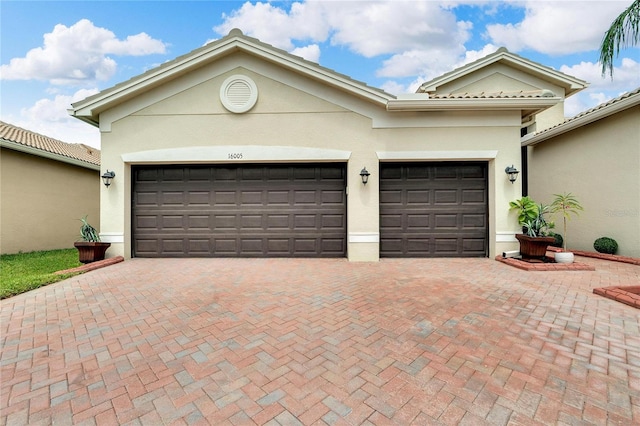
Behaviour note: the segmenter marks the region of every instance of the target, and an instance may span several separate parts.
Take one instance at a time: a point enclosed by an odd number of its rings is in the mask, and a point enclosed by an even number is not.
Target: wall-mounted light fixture
[[[505,172],[508,176],[509,181],[513,184],[516,180],[519,172],[513,165],[505,167]]]
[[[111,184],[112,179],[115,177],[115,172],[111,171],[107,170],[101,177],[105,186],[108,188]]]
[[[360,175],[362,179],[362,183],[365,185],[367,184],[370,174],[367,170],[365,166],[361,171],[360,174]]]

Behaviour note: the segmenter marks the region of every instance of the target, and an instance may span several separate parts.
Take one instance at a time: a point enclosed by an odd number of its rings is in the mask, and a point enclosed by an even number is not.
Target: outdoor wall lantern
[[[360,174],[360,175],[362,179],[362,183],[365,185],[367,184],[370,174],[367,170],[365,166],[361,171]]]
[[[505,167],[505,172],[508,176],[509,181],[513,184],[516,180],[519,172],[513,165]]]
[[[111,184],[112,179],[115,177],[115,172],[113,171],[109,171],[107,168],[107,170],[101,177],[105,186],[108,188]]]

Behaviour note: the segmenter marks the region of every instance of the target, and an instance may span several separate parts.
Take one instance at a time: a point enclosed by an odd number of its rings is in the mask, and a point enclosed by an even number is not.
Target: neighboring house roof
[[[98,170],[100,169],[100,150],[83,144],[73,144],[64,142],[0,121],[0,146],[6,148],[15,150],[88,168]]]
[[[415,93],[424,93],[435,92],[439,86],[441,86],[465,76],[494,63],[502,63],[512,68],[521,70],[529,74],[535,75],[544,80],[549,81],[565,89],[565,96],[567,97],[587,87],[588,83],[585,81],[558,71],[554,69],[524,58],[510,52],[506,48],[502,47],[493,53],[422,84]]]
[[[135,77],[100,92],[81,101],[74,103],[68,113],[95,126],[99,126],[99,113],[161,85],[171,79],[178,77],[198,68],[212,61],[237,51],[242,51],[261,58],[339,89],[343,90],[384,107],[388,99],[393,99],[392,95],[312,62],[245,35],[238,29],[232,29],[228,35]]]
[[[607,117],[635,106],[640,105],[640,87],[618,97],[587,110],[572,117],[559,124],[543,130],[523,137],[521,141],[523,146],[535,145],[551,138]]]

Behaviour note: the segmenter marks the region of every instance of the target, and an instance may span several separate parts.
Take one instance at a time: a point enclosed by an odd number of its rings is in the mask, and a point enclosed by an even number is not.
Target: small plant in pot
[[[577,216],[583,209],[578,200],[570,193],[565,193],[563,194],[554,194],[555,198],[551,205],[551,213],[554,214],[558,213],[561,214],[563,221],[563,251],[555,254],[555,259],[557,263],[573,263],[574,259],[574,254],[567,251],[567,239],[568,241],[567,226],[568,222],[571,218],[572,214]]]
[[[85,264],[105,259],[106,250],[110,247],[111,243],[101,242],[99,235],[95,228],[87,222],[87,215],[81,219],[82,223],[80,230],[81,241],[74,242],[74,246],[77,248],[79,255],[79,261]]]
[[[519,211],[518,220],[523,230],[523,234],[516,234],[516,238],[520,243],[520,253],[525,260],[532,259],[544,259],[548,246],[555,242],[555,238],[549,235],[549,229],[553,228],[553,223],[546,220],[545,216],[549,213],[550,207],[537,203],[527,196],[518,200],[510,202],[510,209]]]

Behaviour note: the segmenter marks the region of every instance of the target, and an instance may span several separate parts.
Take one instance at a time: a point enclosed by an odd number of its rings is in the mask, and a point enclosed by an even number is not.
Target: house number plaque
[[[228,153],[228,159],[241,159],[243,158],[243,154],[241,153]]]

